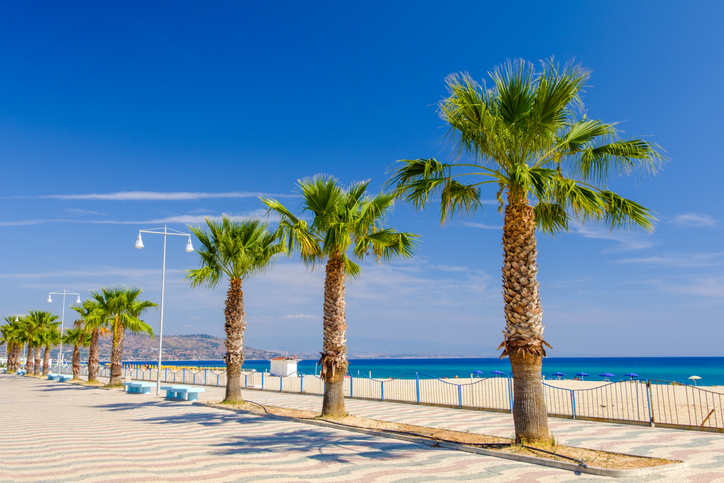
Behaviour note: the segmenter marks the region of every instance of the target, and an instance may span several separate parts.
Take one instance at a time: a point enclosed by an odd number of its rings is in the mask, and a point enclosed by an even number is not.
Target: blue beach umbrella
[[[599,377],[603,377],[605,381],[608,381],[610,377],[615,377],[615,374],[610,373],[606,372],[606,373],[599,374]]]
[[[565,373],[560,372],[556,372],[552,374],[552,375],[557,377],[559,381],[561,378],[561,377],[565,376]]]
[[[628,373],[624,375],[627,377],[630,377],[631,381],[632,380],[635,378],[641,377],[637,374],[633,373]]]
[[[575,375],[582,378],[580,379],[583,380],[583,378],[589,376],[589,374],[584,372],[580,372]]]
[[[491,371],[491,373],[497,376],[501,375],[505,375],[505,373],[501,371],[495,370],[497,371]]]
[[[484,374],[484,372],[479,370],[477,370],[473,372],[473,374],[478,376],[482,374]]]

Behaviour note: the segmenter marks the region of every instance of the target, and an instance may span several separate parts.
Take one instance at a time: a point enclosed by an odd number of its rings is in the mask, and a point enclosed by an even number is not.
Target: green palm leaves
[[[619,140],[615,125],[576,116],[583,108],[579,95],[591,72],[572,63],[563,67],[552,62],[544,62],[542,71],[536,72],[532,64],[521,61],[509,62],[491,72],[492,87],[479,84],[466,74],[449,76],[446,81],[450,96],[439,103],[439,114],[449,125],[448,138],[456,147],[458,155],[471,155],[472,163],[442,163],[434,159],[403,160],[388,183],[397,190],[398,195],[418,208],[424,208],[434,199],[440,199],[442,223],[457,213],[473,214],[480,205],[481,187],[486,184],[498,185],[498,199],[502,208],[504,192],[513,198],[533,196],[536,207],[536,224],[541,231],[552,233],[568,230],[570,219],[602,221],[611,227],[637,226],[650,230],[654,219],[649,210],[606,189],[606,182],[614,175],[627,174],[636,169],[655,173],[662,161],[658,146],[640,139]]]
[[[249,220],[239,223],[233,221],[227,217],[223,217],[221,222],[206,218],[208,233],[199,227],[189,227],[201,243],[201,247],[197,250],[201,259],[201,268],[188,271],[186,278],[193,287],[204,286],[214,288],[225,274],[230,279],[243,279],[247,277],[266,270],[275,255],[283,251],[283,247],[277,243],[275,235],[268,230],[268,225],[260,220]]]
[[[416,235],[382,227],[384,218],[393,208],[395,195],[382,193],[372,196],[366,194],[369,182],[354,183],[346,190],[331,176],[320,175],[300,180],[298,186],[303,196],[302,215],[310,214],[311,221],[298,217],[276,200],[261,198],[264,203],[281,217],[278,233],[288,253],[299,252],[303,261],[312,267],[325,259],[337,257],[344,262],[346,273],[354,277],[360,275],[360,267],[350,259],[350,255],[359,260],[368,255],[373,255],[379,260],[389,260],[397,256],[411,258],[414,252]]]

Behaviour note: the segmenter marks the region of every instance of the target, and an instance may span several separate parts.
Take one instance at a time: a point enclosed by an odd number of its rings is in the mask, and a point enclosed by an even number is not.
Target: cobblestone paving
[[[171,402],[155,396],[125,394],[117,390],[103,390],[0,373],[0,482],[53,481],[61,482],[92,481],[138,482],[142,481],[419,482],[489,481],[496,482],[678,481],[705,482],[724,481],[724,435],[607,424],[551,420],[552,430],[561,443],[682,459],[689,463],[689,468],[658,475],[625,480],[597,477],[450,450],[437,449],[390,439],[207,408],[186,402]],[[348,402],[348,412],[361,416],[509,436],[513,432],[510,415],[354,400]],[[244,390],[245,398],[261,403],[317,410],[322,406],[320,397]],[[222,389],[208,387],[201,400],[220,400],[224,393]]]

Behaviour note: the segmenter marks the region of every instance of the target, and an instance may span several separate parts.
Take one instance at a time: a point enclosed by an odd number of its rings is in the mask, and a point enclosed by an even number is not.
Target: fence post
[[[280,375],[280,387],[279,391],[282,392],[283,387],[282,385],[283,379]]]
[[[216,385],[217,387],[221,384],[219,384],[219,380],[220,374],[217,374],[217,381]]]
[[[261,375],[261,390],[265,389],[264,388],[264,372],[262,372]]]
[[[300,394],[303,393],[303,385],[304,375],[302,374],[300,374]]]
[[[245,382],[245,386],[244,386],[246,390],[248,387],[248,376],[246,373],[244,376]]]
[[[420,386],[419,373],[416,373],[416,394],[417,404],[420,404]]]
[[[182,383],[184,384],[186,383],[185,379],[185,375],[186,369],[185,367],[181,370],[183,371],[182,374]]]
[[[646,380],[647,396],[649,413],[650,425],[651,427],[655,427],[654,417],[653,406],[652,408],[651,388],[651,384],[650,380]]]
[[[576,409],[575,394],[574,390],[570,390],[571,403],[572,413],[572,419],[576,419]]]
[[[462,408],[462,393],[461,388],[462,386],[458,384],[458,393],[459,403],[459,407]]]
[[[207,383],[207,369],[204,369],[204,384],[206,387]]]
[[[384,382],[382,381],[380,381],[381,387],[381,400],[384,400]]]
[[[168,368],[166,368],[164,373],[164,382],[168,382],[168,379],[167,374]]]
[[[350,398],[353,398],[353,376],[350,372]]]
[[[514,401],[513,397],[512,382],[512,376],[508,375],[508,386],[509,400],[510,412],[512,415],[513,411]]]

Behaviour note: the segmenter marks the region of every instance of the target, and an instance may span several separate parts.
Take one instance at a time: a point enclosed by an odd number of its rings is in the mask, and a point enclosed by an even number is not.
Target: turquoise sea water
[[[544,358],[542,373],[547,379],[556,379],[552,374],[556,372],[565,373],[564,379],[573,379],[576,373],[583,372],[590,374],[585,380],[603,380],[599,375],[605,372],[616,374],[610,381],[629,379],[623,374],[636,373],[643,379],[656,379],[686,383],[693,383],[688,378],[694,374],[702,378],[696,384],[709,386],[716,385],[724,385],[724,357],[691,357],[687,358]],[[484,371],[479,377],[493,377],[492,371],[510,372],[510,365],[507,359],[503,360],[495,358],[470,358],[466,359],[350,359],[349,372],[354,375],[367,376],[371,374],[373,378],[399,377],[416,373],[453,379],[456,375],[461,378],[469,378],[474,371]],[[224,367],[224,362],[219,360],[211,361],[163,361],[169,365],[209,367]],[[254,369],[260,372],[271,368],[268,360],[247,360],[244,365],[244,369]],[[298,365],[298,370],[306,374],[314,374],[316,360],[302,360]],[[130,362],[130,364],[140,364],[157,365],[154,361]]]

